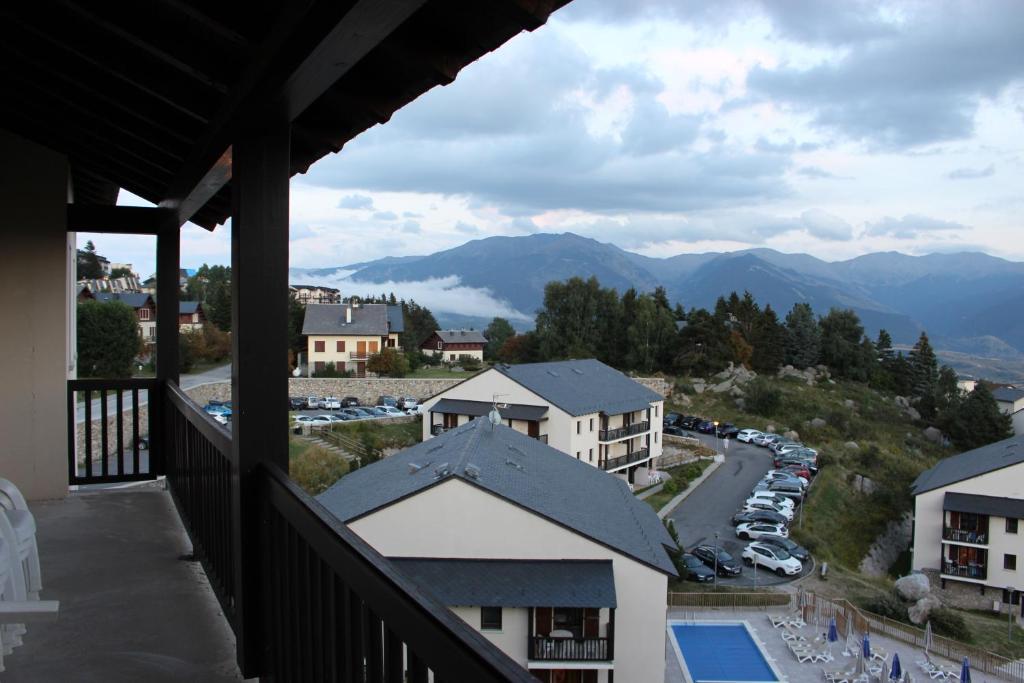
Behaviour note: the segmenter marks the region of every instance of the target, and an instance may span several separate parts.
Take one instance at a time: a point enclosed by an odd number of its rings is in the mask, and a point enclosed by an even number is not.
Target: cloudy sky
[[[1024,4],[1018,1],[877,3],[801,1],[575,0],[539,30],[519,36],[463,71],[453,85],[437,88],[292,181],[291,266],[335,266],[387,256],[428,253],[487,236],[572,231],[650,256],[761,247],[837,260],[884,249],[918,253],[976,250],[1024,261]],[[190,226],[183,238],[183,265],[230,261],[227,229],[212,234]],[[97,246],[113,261],[132,261],[145,276],[153,269],[151,241],[97,235]]]

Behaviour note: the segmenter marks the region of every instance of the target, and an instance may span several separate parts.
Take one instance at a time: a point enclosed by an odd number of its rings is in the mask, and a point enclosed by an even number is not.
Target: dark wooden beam
[[[293,121],[423,4],[426,0],[359,0],[346,12],[339,3],[330,0],[312,1],[305,3],[287,3],[271,34],[255,52],[257,57],[209,124],[205,133],[172,183],[161,206],[176,209],[180,223],[187,221],[202,205],[198,201],[217,192],[211,180],[228,182],[230,175],[219,174],[211,178],[209,174],[238,135],[247,130],[260,130],[263,121]],[[196,196],[194,188],[205,182],[206,188]],[[307,36],[320,36],[315,40],[309,41]]]
[[[236,607],[237,622],[235,626],[239,667],[246,677],[259,673],[263,648],[260,642],[262,586],[259,573],[261,528],[257,468],[263,463],[272,463],[288,472],[288,433],[280,427],[287,415],[288,376],[285,371],[288,348],[288,288],[290,145],[289,124],[283,121],[271,130],[234,140],[234,176],[232,182],[232,401],[232,459],[236,469],[232,474]]]
[[[174,222],[176,217],[172,211],[156,207],[114,206],[98,206],[67,204],[67,232],[91,232],[100,233],[158,235],[163,231],[178,228]]]

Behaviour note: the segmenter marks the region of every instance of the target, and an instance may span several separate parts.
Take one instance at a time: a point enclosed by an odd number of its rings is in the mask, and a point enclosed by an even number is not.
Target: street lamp
[[[719,533],[715,532],[715,536],[714,559],[714,590],[717,591],[718,565],[718,561]]]
[[[719,433],[718,431],[719,421],[715,420],[717,421],[713,421],[715,437],[716,437],[716,452],[718,452],[720,444],[719,443]]]

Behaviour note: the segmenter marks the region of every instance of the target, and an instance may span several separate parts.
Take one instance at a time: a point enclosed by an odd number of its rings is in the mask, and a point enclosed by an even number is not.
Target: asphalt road
[[[203,384],[211,382],[230,380],[231,376],[231,363],[211,369],[202,373],[180,376],[180,388],[187,389]],[[98,397],[91,400],[91,415],[94,420],[101,416],[101,401]],[[108,416],[116,413],[116,393],[112,392],[107,394],[107,404]],[[76,422],[85,422],[85,411],[84,402],[78,402],[76,410]],[[131,391],[123,392],[122,407],[125,411],[131,410]],[[148,402],[148,391],[139,391],[140,406]]]
[[[716,532],[719,536],[718,544],[738,560],[748,541],[737,538],[731,520],[756,484],[772,466],[770,451],[756,446],[730,440],[724,463],[671,513],[682,545],[688,550],[703,543],[714,544]],[[753,568],[745,566],[741,575],[734,578],[718,578],[724,584],[739,586],[753,586],[755,581]],[[756,582],[758,586],[785,583],[799,577],[781,578],[766,570],[760,569],[757,573]],[[693,433],[706,445],[716,447],[714,436]],[[811,563],[805,563],[804,574],[811,570]]]

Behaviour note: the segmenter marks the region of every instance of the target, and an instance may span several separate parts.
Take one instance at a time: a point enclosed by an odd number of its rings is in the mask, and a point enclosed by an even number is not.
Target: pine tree
[[[870,341],[865,338],[866,346],[862,344],[863,328],[857,315],[852,310],[832,308],[819,322],[820,332],[820,362],[826,365],[837,376],[858,381],[866,381],[869,377],[875,361],[875,353]]]
[[[786,317],[785,324],[787,335],[785,359],[787,363],[799,368],[811,367],[817,364],[819,356],[819,344],[820,330],[814,318],[813,311],[808,303],[796,303]]]
[[[984,383],[979,383],[973,391],[965,397],[957,400],[940,414],[938,421],[940,427],[960,450],[969,450],[1008,438],[1013,435],[1011,418],[1001,412],[991,392]]]
[[[751,343],[753,347],[753,353],[751,359],[753,369],[760,373],[767,372],[774,373],[784,363],[786,346],[786,330],[779,321],[774,309],[768,304],[758,319],[753,329]]]
[[[913,396],[922,397],[932,394],[938,379],[938,362],[926,333],[922,332],[917,342],[909,354],[910,373],[912,384]]]
[[[877,340],[875,346],[878,353],[878,361],[885,364],[891,361],[894,357],[894,352],[892,346],[892,339],[889,333],[883,328],[879,330]]]

